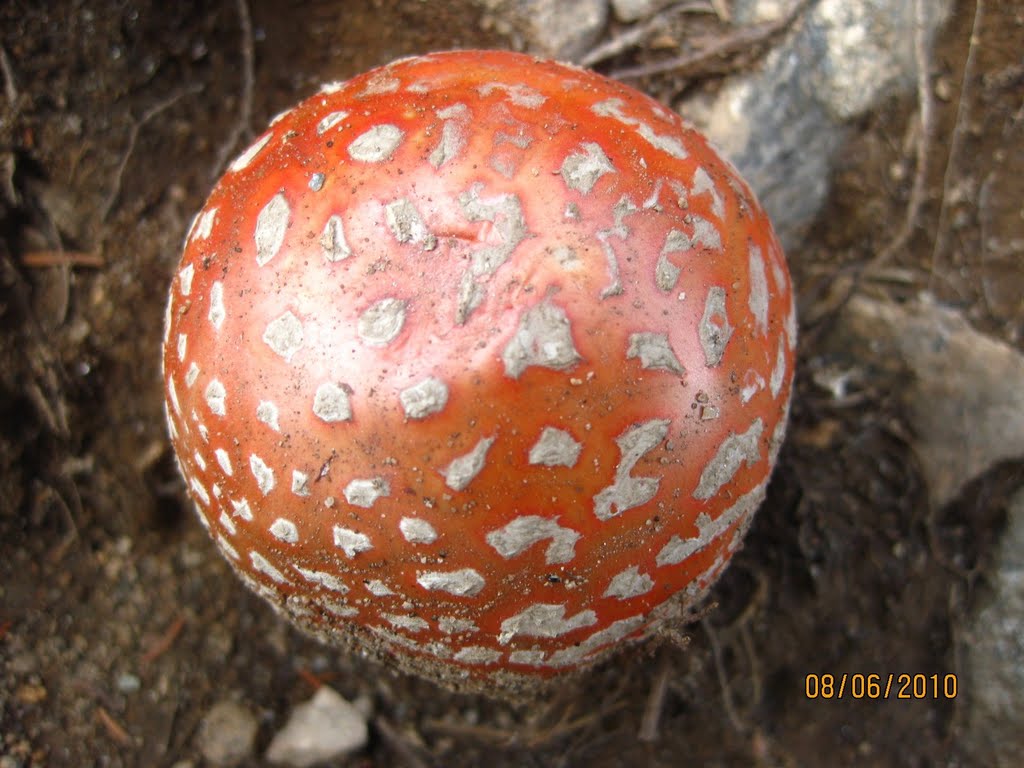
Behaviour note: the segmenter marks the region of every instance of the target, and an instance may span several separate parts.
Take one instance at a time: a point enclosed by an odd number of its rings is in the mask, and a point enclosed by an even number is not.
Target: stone
[[[597,42],[608,18],[608,0],[478,0],[485,9],[484,21],[502,34],[511,36],[516,44],[531,53],[564,61],[577,61]]]
[[[1021,714],[1024,710],[1024,487],[1011,500],[1005,531],[1000,542],[989,579],[991,590],[970,621],[962,646],[965,651],[963,684],[968,703],[963,709],[967,714],[965,746],[976,764],[1007,768],[1020,766],[1020,756],[1024,754],[1024,731],[1021,727]]]
[[[700,94],[677,104],[678,111],[701,127],[747,179],[767,211],[786,250],[794,249],[824,204],[837,155],[848,135],[850,123],[895,94],[913,91],[917,79],[913,48],[915,24],[914,4],[905,0],[823,0],[813,5],[772,50],[759,70],[730,77],[712,99]],[[754,24],[776,20],[793,9],[796,0],[736,0],[731,11],[737,24]],[[950,0],[927,2],[926,32],[929,41],[949,14]]]
[[[966,484],[1001,462],[1024,459],[1024,356],[1007,344],[976,331],[958,311],[939,305],[926,296],[903,305],[854,295],[842,312],[828,347],[843,351],[859,364],[878,369],[900,364],[911,374],[900,392],[914,439],[913,447],[926,479],[933,505],[938,509],[957,497]]]
[[[672,0],[611,0],[612,9],[616,18],[622,22],[629,23],[648,18],[664,8],[671,4]]]
[[[328,686],[321,686],[309,701],[296,706],[284,727],[274,736],[266,752],[266,758],[271,764],[288,766],[292,768],[306,768],[351,754],[366,746],[368,739],[368,727],[365,715],[359,709]]]
[[[818,359],[811,361],[815,382],[839,398],[845,397],[850,382],[869,382],[872,387],[896,389],[905,410],[910,434],[934,510],[957,501],[973,482],[997,467],[1024,462],[1024,356],[1013,347],[973,329],[960,312],[940,305],[926,295],[902,305],[854,294],[840,313]],[[963,661],[958,694],[965,702],[961,746],[968,759],[964,764],[1016,768],[1024,751],[1024,732],[1020,727],[1024,701],[1024,488],[1020,488],[1010,501],[1006,523],[977,605],[966,623],[960,645]]]
[[[205,760],[213,766],[234,767],[248,761],[252,754],[258,726],[256,718],[244,705],[232,700],[222,700],[213,705],[201,722],[198,735],[198,746]]]

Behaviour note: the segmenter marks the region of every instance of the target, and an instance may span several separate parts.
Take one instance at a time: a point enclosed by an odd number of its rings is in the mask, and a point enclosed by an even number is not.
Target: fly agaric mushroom
[[[322,639],[351,646],[453,687],[513,691],[595,662],[626,643],[641,640],[700,600],[728,563],[761,500],[784,433],[792,380],[796,324],[788,267],[765,214],[736,172],[683,120],[641,93],[591,72],[508,52],[463,51],[404,59],[323,90],[274,120],[266,132],[232,164],[193,223],[169,296],[163,358],[170,435],[200,519],[242,579],[298,625]]]

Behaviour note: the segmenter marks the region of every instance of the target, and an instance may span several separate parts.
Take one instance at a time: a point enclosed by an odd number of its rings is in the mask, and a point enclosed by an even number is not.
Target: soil
[[[237,2],[66,1],[14,2],[0,5],[0,422],[0,766],[183,766],[204,764],[195,736],[205,712],[224,699],[241,701],[259,716],[258,755],[294,707],[322,683],[372,703],[371,743],[349,763],[358,766],[517,766],[828,765],[918,766],[971,764],[959,751],[968,698],[928,695],[910,700],[808,696],[808,675],[887,674],[959,675],[965,617],[985,587],[984,576],[1020,467],[1002,467],[980,479],[946,509],[931,509],[897,397],[901,371],[877,371],[840,400],[818,384],[837,285],[857,273],[864,289],[898,298],[928,290],[964,311],[977,326],[1019,347],[1024,329],[1023,112],[1024,9],[1011,2],[991,2],[971,44],[974,1],[960,1],[932,56],[936,110],[923,199],[910,239],[880,271],[857,271],[886,247],[905,219],[921,128],[914,95],[894,99],[856,127],[826,211],[789,260],[801,295],[802,334],[792,426],[765,504],[700,623],[680,628],[675,642],[632,650],[529,707],[452,694],[317,644],[290,628],[235,578],[194,518],[165,434],[158,352],[166,291],[184,233],[228,153],[237,153],[271,117],[326,81],[343,78],[398,57],[431,49],[505,46],[470,1],[250,2],[251,37],[242,33]],[[659,95],[715,85],[724,70],[758,64],[746,55],[680,81],[654,77],[640,85]],[[629,50],[607,64],[608,69],[661,55],[662,35],[650,50]],[[654,740],[639,738],[645,711],[660,715]],[[244,72],[247,46],[255,61],[248,117]]]

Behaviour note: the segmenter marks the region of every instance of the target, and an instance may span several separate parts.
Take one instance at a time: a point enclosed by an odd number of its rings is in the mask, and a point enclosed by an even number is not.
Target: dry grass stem
[[[12,68],[4,46],[0,46],[0,71],[3,74],[5,95],[12,108],[17,101],[19,96]]]
[[[142,657],[143,664],[148,664],[154,661],[169,650],[180,635],[185,625],[185,617],[179,615],[163,634],[152,643]]]
[[[734,704],[731,687],[726,673],[721,645],[716,632],[708,619],[704,619],[701,623],[710,644],[716,673],[723,697],[723,704],[730,722],[737,733],[743,734],[748,731],[748,727],[741,718]]]
[[[915,16],[914,51],[917,74],[917,91],[920,126],[916,142],[915,170],[910,194],[903,223],[897,233],[881,252],[877,254],[868,266],[866,272],[872,272],[885,265],[899,252],[905,248],[917,227],[926,192],[929,159],[931,155],[935,131],[935,116],[934,97],[931,86],[931,54],[927,40],[925,0],[915,0],[914,10]]]
[[[943,175],[940,208],[931,258],[929,290],[933,289],[938,260],[946,251],[949,234],[949,210],[950,190],[953,185],[968,121],[970,117],[970,102],[969,95],[972,81],[975,75],[976,56],[985,8],[985,0],[976,0],[969,41],[968,51],[962,72],[961,85],[953,131],[949,143],[949,152]]]
[[[670,59],[618,70],[614,71],[611,76],[618,79],[632,79],[670,72],[680,73],[695,69],[715,59],[744,52],[751,47],[767,41],[789,28],[800,17],[810,0],[801,0],[790,12],[776,20],[738,29],[717,39],[706,47]]]
[[[128,144],[121,158],[116,171],[112,188],[100,212],[100,221],[105,223],[121,193],[124,172],[133,153],[138,140],[139,133],[144,126],[165,111],[173,106],[186,95],[200,91],[202,86],[194,85],[175,93],[146,110],[140,118],[134,122],[130,131]]]
[[[672,16],[684,13],[714,13],[713,5],[705,1],[676,4],[656,14],[646,21],[635,25],[613,35],[605,42],[590,50],[578,63],[582,66],[589,67],[618,55],[631,48],[637,46],[654,34],[662,31]]]
[[[57,266],[101,268],[106,264],[102,256],[91,252],[52,250],[24,252],[20,257],[20,262],[27,268],[45,268]]]
[[[246,0],[237,0],[236,5],[241,35],[242,80],[239,115],[231,131],[219,150],[211,171],[211,179],[218,177],[228,158],[236,148],[239,142],[250,130],[254,82],[254,56],[252,22],[249,8]]]
[[[131,747],[134,741],[125,728],[102,706],[98,706],[96,712],[97,718],[111,739],[120,746],[125,747]]]
[[[653,683],[645,705],[638,736],[639,740],[652,744],[658,740],[661,718],[672,672],[671,656],[667,651],[662,650]]]

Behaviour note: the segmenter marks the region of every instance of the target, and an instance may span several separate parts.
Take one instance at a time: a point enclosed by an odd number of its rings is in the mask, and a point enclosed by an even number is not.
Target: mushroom
[[[456,688],[513,692],[605,659],[614,649],[642,640],[701,601],[735,552],[761,500],[782,440],[792,388],[796,319],[788,269],[767,217],[738,173],[682,118],[629,87],[584,70],[508,52],[461,51],[406,58],[321,91],[279,117],[226,171],[191,227],[169,297],[163,355],[168,424],[179,464],[200,519],[243,580],[304,630]]]

